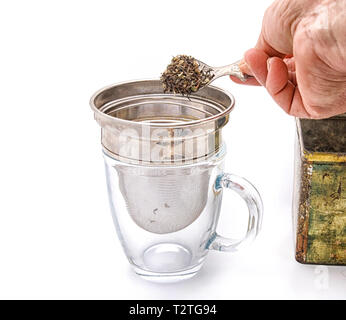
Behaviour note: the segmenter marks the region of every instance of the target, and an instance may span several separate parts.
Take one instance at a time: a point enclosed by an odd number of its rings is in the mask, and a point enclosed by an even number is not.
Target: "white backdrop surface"
[[[116,235],[109,210],[100,141],[100,130],[88,105],[90,96],[101,87],[120,81],[158,77],[174,54],[190,54],[214,66],[229,64],[241,58],[244,51],[254,46],[259,32],[263,13],[271,1],[216,1],[63,1],[13,1],[0,3],[0,78],[1,106],[0,129],[1,142],[0,173],[0,299],[270,299],[335,299],[346,298],[346,267],[320,267],[297,264],[294,259],[291,207],[293,171],[294,120],[277,107],[263,89],[236,85],[226,78],[217,80],[215,84],[234,93],[236,105],[224,134],[228,147],[227,170],[251,180],[262,194],[265,210],[262,233],[250,249],[236,254],[210,252],[206,264],[196,277],[185,282],[167,285],[151,284],[140,279],[131,271]],[[246,217],[245,207],[236,196],[226,194],[218,232],[226,235],[243,233]]]

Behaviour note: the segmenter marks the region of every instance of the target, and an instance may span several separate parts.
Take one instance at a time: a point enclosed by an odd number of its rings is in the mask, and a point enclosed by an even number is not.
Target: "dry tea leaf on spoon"
[[[172,58],[171,62],[161,76],[161,80],[163,84],[164,92],[178,93],[184,95],[189,95],[192,93],[197,91],[209,83],[213,79],[214,75],[211,68],[207,66],[200,64],[198,60],[190,56],[184,55],[179,55]]]

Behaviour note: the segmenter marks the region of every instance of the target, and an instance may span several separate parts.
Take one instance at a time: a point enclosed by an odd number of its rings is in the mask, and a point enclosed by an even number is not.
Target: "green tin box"
[[[295,256],[297,261],[301,263],[312,264],[346,265],[346,141],[346,115],[342,115],[322,120],[296,119],[297,131],[295,153],[295,178],[293,200],[293,216],[296,252]]]

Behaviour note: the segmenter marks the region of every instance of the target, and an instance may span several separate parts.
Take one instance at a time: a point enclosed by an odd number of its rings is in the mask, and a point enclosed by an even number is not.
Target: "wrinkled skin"
[[[275,101],[287,113],[295,117],[319,119],[325,118],[346,112],[346,0],[277,0],[267,9],[263,19],[262,30],[255,48],[248,50],[245,54],[241,69],[256,78],[247,80],[244,84],[264,86]],[[232,77],[233,81],[240,83],[240,81]]]

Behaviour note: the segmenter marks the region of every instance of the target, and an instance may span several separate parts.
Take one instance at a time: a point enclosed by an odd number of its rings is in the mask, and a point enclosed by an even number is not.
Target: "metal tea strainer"
[[[114,85],[98,91],[91,99],[91,106],[94,112],[95,118],[101,127],[102,135],[101,141],[105,155],[114,159],[114,169],[117,173],[119,188],[125,200],[130,216],[141,228],[154,233],[167,233],[180,230],[191,224],[204,210],[209,192],[214,192],[210,186],[210,168],[215,164],[207,162],[222,150],[221,128],[228,122],[229,113],[234,105],[233,96],[220,89],[209,86],[188,97],[163,93],[162,85],[159,80],[141,80]]]

